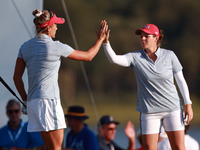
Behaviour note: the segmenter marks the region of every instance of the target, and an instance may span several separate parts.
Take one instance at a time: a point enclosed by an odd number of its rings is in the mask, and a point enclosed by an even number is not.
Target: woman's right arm
[[[125,67],[129,67],[129,65],[128,61],[126,57],[122,55],[116,55],[110,44],[108,38],[109,40],[109,35],[110,31],[109,29],[106,33],[106,37],[104,41],[103,40],[103,45],[105,53],[110,63],[112,63]]]
[[[13,79],[16,87],[23,101],[26,101],[27,99],[27,95],[24,87],[24,83],[22,79],[23,74],[25,69],[25,65],[26,66],[24,61],[23,59],[18,57],[16,63],[14,74]]]

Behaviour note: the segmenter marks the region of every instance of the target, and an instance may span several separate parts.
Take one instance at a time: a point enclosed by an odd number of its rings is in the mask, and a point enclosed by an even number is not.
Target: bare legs
[[[170,144],[172,148],[172,150],[187,150],[185,149],[184,138],[184,130],[179,130],[181,131],[176,131],[166,132],[169,138]],[[144,150],[155,150],[159,149],[157,147],[159,134],[149,134],[145,135],[142,135],[142,139]]]
[[[184,135],[185,137],[184,130],[179,130],[181,131],[176,131],[166,132],[168,136],[170,143],[170,144],[172,148],[172,150],[186,150],[185,147],[184,138],[185,140]]]
[[[145,135],[142,135],[142,141],[144,150],[157,150],[158,148],[157,147],[159,134],[149,134]]]
[[[40,132],[44,142],[46,146],[47,150],[61,150],[62,148],[62,144],[64,136],[64,129],[58,129],[60,130],[55,130],[47,132],[41,131],[43,132]]]

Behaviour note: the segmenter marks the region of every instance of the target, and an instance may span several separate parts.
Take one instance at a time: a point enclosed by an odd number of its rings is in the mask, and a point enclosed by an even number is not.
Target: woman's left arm
[[[192,120],[193,116],[192,103],[192,101],[190,99],[189,90],[186,82],[184,78],[183,73],[181,70],[180,72],[179,72],[175,74],[174,75],[176,81],[181,93],[184,100],[185,106],[186,104],[185,111],[185,118],[187,118],[186,124],[187,123],[188,123]]]
[[[24,83],[22,79],[22,77],[24,73],[25,67],[26,65],[23,59],[18,57],[16,62],[14,74],[13,79],[18,92],[20,95],[23,101],[26,101],[27,99],[27,94],[24,87]]]
[[[67,58],[80,61],[91,61],[97,53],[99,50],[102,44],[103,40],[99,39],[97,39],[97,41],[95,43],[89,50],[85,51],[75,50],[74,48],[74,50]]]

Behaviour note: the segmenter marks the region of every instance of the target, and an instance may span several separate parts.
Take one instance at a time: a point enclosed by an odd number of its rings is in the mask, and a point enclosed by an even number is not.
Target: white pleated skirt
[[[28,126],[27,131],[30,132],[38,132],[45,131],[47,132],[53,130],[57,130],[61,129],[66,128],[65,118],[61,104],[60,100],[50,99],[34,99],[28,102],[27,103],[28,122]]]

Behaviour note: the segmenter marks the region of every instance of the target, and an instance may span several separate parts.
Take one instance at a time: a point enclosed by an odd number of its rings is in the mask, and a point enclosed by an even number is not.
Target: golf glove
[[[27,115],[27,101],[23,101],[23,102],[26,106],[26,108],[23,104],[22,106],[22,110],[23,114]]]

